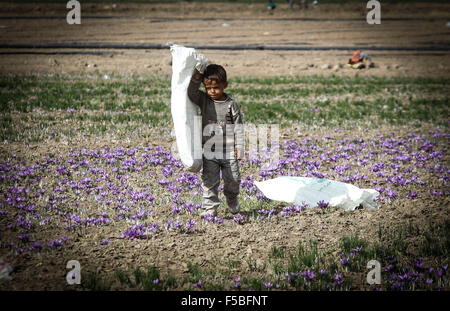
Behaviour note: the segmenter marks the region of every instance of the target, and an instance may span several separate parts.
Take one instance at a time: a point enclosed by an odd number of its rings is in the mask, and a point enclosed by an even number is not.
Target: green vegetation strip
[[[443,126],[448,126],[450,84],[448,79],[394,77],[390,78],[370,77],[307,76],[302,77],[252,78],[232,78],[227,92],[239,103],[246,123],[276,123],[286,126],[296,122],[305,124],[335,127],[360,122],[374,126],[382,124],[398,125],[411,124],[418,126],[416,122],[429,122]],[[129,130],[134,130],[146,125],[164,127],[171,127],[170,102],[170,79],[151,76],[145,77],[136,76],[124,77],[104,75],[70,77],[56,76],[0,76],[0,141],[45,140],[51,132],[63,132],[57,127],[72,128],[76,133],[92,132],[89,128],[122,126]]]

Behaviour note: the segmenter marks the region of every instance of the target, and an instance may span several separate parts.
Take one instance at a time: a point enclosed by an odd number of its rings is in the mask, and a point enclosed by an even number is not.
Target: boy
[[[224,91],[228,85],[226,71],[222,66],[215,64],[197,64],[188,88],[188,95],[191,101],[200,107],[202,118],[203,171],[202,176],[203,186],[202,211],[201,216],[211,215],[216,216],[220,201],[218,197],[218,187],[220,183],[220,171],[224,180],[224,191],[229,211],[233,214],[239,213],[240,209],[238,198],[240,182],[240,175],[238,161],[243,156],[244,144],[244,138],[241,113],[238,106]],[[206,93],[199,90],[201,82],[205,85]]]

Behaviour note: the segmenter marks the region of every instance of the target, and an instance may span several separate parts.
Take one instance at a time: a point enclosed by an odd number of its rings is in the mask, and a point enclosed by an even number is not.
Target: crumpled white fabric
[[[198,109],[196,105],[191,102],[188,96],[187,91],[198,57],[198,55],[195,49],[173,44],[170,48],[172,56],[171,102],[171,111],[174,127],[174,132],[176,139],[177,155],[187,170],[194,172],[198,172],[202,168],[201,122],[201,118],[194,119],[198,114]]]
[[[332,207],[338,207],[347,210],[354,210],[360,205],[367,209],[378,209],[377,204],[373,201],[380,193],[373,189],[361,189],[353,185],[341,182],[325,179],[305,177],[300,177],[282,176],[276,178],[254,183],[258,188],[267,198],[277,201],[282,201],[299,205],[305,203],[312,207],[317,206],[320,201],[327,203]]]

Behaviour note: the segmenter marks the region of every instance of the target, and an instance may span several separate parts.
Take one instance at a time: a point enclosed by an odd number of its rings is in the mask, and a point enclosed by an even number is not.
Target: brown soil
[[[1,5],[0,16],[33,17],[54,17],[50,19],[1,19],[1,42],[9,44],[46,43],[166,44],[171,42],[177,44],[210,46],[253,45],[297,47],[344,46],[356,47],[352,50],[308,51],[258,51],[250,50],[238,51],[201,50],[211,61],[226,65],[230,76],[264,76],[330,74],[348,75],[429,76],[446,77],[450,63],[449,51],[383,51],[367,50],[377,68],[366,70],[354,70],[346,67],[348,60],[358,47],[376,46],[381,47],[448,47],[450,31],[446,25],[449,18],[449,4],[389,4],[383,5],[381,25],[369,25],[366,21],[367,10],[364,5],[323,5],[305,10],[290,10],[286,4],[280,4],[274,14],[269,14],[264,5],[182,3],[177,5],[147,4],[118,4],[114,9],[111,5],[83,4],[81,8],[81,25],[68,25],[64,16],[68,11],[64,4],[30,5]],[[0,73],[45,73],[49,72],[73,74],[79,72],[103,72],[170,75],[170,50],[100,50],[110,55],[58,55],[50,53],[78,51],[73,49],[48,50],[28,49],[20,52],[43,52],[47,54],[6,54],[0,58]],[[3,53],[17,51],[13,49],[2,49]],[[115,18],[92,18],[98,16]]]

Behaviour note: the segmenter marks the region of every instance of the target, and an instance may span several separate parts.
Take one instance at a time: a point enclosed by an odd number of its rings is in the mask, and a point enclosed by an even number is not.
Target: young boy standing
[[[229,211],[234,214],[238,213],[240,209],[238,198],[240,183],[240,175],[238,161],[243,156],[244,144],[244,137],[242,123],[242,117],[238,106],[224,91],[228,85],[226,71],[221,65],[211,64],[206,66],[196,66],[188,88],[188,95],[191,101],[200,107],[202,118],[202,126],[203,168],[202,179],[203,183],[202,216],[210,215],[217,216],[217,209],[220,204],[218,196],[218,187],[220,183],[220,172],[224,180],[224,191]],[[206,93],[199,90],[201,82],[205,85]]]

